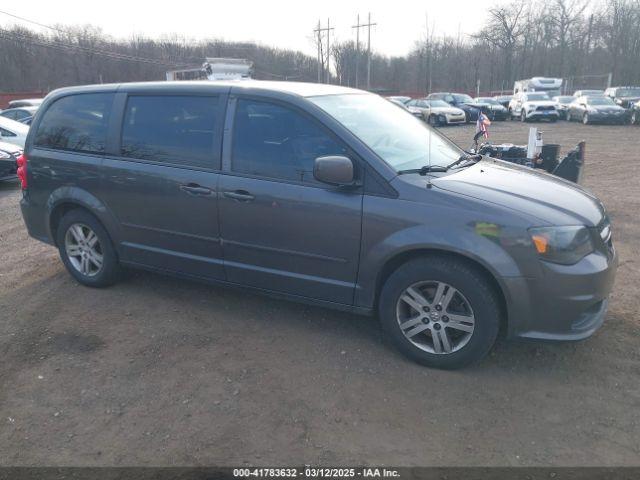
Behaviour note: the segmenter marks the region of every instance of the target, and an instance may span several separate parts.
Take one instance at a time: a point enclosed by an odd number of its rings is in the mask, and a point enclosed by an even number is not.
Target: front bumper
[[[553,110],[541,111],[534,110],[526,113],[526,120],[549,120],[554,121],[559,119],[559,115],[558,112]]]
[[[490,115],[494,118],[492,119],[500,121],[505,120],[508,118],[508,112],[505,108],[505,110],[495,110],[491,111]]]
[[[599,252],[590,254],[574,265],[557,265],[541,261],[542,274],[539,278],[533,279],[518,277],[503,279],[506,286],[509,320],[508,337],[515,338],[542,340],[565,341],[581,340],[590,336],[601,326],[604,321],[608,305],[608,297],[613,287],[618,260],[614,249],[610,254]]]
[[[629,118],[629,113],[625,112],[621,114],[615,114],[593,113],[589,113],[589,120],[592,122],[601,123],[620,124],[628,122]]]
[[[449,125],[458,124],[462,124],[466,123],[466,116],[464,115],[445,115],[446,123]]]

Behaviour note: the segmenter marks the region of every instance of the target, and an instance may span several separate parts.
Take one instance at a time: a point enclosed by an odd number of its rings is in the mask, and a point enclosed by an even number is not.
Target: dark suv
[[[628,86],[624,87],[610,87],[605,90],[604,95],[611,98],[618,106],[625,108],[632,108],[635,102],[640,101],[640,87],[636,86]]]
[[[574,340],[587,337],[602,324],[618,261],[611,242],[611,228],[602,204],[584,189],[551,176],[492,159],[469,156],[431,128],[377,95],[340,87],[300,83],[243,81],[239,82],[191,82],[106,85],[62,89],[51,93],[35,116],[18,169],[23,191],[22,212],[30,235],[57,247],[68,271],[82,284],[100,288],[116,281],[121,266],[137,267],[202,280],[240,286],[304,302],[366,314],[377,313],[387,334],[406,355],[427,365],[454,369],[484,357],[501,329],[511,338]]]

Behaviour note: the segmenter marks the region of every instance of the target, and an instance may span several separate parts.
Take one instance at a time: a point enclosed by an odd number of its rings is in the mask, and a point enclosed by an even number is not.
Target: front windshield
[[[572,102],[575,98],[571,96],[562,96],[558,97],[554,97],[555,101],[562,104],[568,104]]]
[[[604,97],[587,97],[587,104],[592,105],[606,105],[615,106],[615,104],[610,98]]]
[[[421,167],[428,165],[445,167],[458,159],[464,153],[455,144],[428,126],[422,121],[402,111],[380,97],[372,94],[343,94],[309,97],[309,100],[325,111],[355,135],[389,165],[397,171]]]
[[[536,101],[549,100],[548,94],[544,93],[530,93],[526,95],[527,102],[528,101]]]
[[[442,100],[429,100],[428,102],[431,107],[449,107],[451,106]]]
[[[454,100],[458,103],[472,103],[473,99],[468,95],[464,94],[453,94]]]
[[[631,97],[640,96],[640,88],[622,88],[624,89],[619,89],[619,91],[617,95],[619,97]]]

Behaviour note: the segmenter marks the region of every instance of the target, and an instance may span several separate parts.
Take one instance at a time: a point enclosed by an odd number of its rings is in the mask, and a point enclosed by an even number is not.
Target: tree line
[[[640,85],[640,0],[540,0],[532,2],[517,0],[489,8],[486,22],[476,31],[448,35],[436,34],[437,20],[425,19],[425,28],[416,34],[417,40],[408,55],[390,57],[373,52],[371,59],[371,88],[379,92],[420,94],[438,90],[473,92],[477,89],[486,92],[511,89],[515,79],[545,76],[566,78],[573,88],[604,87],[609,74],[613,85]],[[45,33],[18,26],[0,29],[0,91],[50,90],[62,86],[94,83],[163,80],[167,70],[201,64],[205,57],[229,57],[244,58],[254,61],[254,78],[277,80],[317,81],[319,72],[323,81],[355,87],[357,67],[359,88],[365,87],[367,57],[361,44],[359,50],[353,41],[333,42],[329,54],[323,49],[320,66],[316,58],[297,51],[255,44],[213,40],[191,41],[178,36],[169,36],[158,39],[139,37],[123,40],[111,38],[95,27],[55,27]]]

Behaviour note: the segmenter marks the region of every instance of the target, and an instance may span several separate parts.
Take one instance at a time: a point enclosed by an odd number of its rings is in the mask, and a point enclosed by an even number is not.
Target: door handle
[[[210,195],[214,192],[210,189],[194,183],[190,183],[188,184],[180,186],[180,189],[185,192],[192,195],[204,195],[202,196]]]
[[[244,202],[248,202],[253,201],[255,197],[247,191],[241,190],[234,191],[227,191],[223,192],[223,195],[228,198],[235,200]]]

